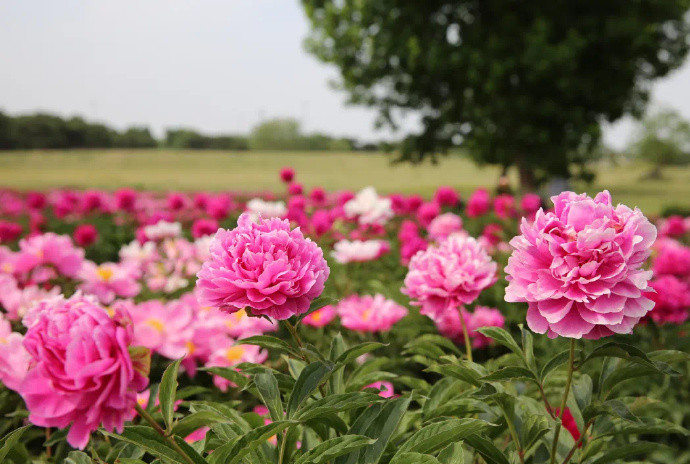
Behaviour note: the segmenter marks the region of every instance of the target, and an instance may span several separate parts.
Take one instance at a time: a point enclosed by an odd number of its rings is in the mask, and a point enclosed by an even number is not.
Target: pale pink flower
[[[346,240],[341,240],[334,244],[334,250],[332,253],[333,258],[339,263],[344,264],[354,262],[362,262],[376,260],[391,249],[388,242],[383,240],[369,240],[365,241],[357,240],[352,241]]]
[[[473,302],[482,291],[496,282],[497,265],[475,239],[469,236],[453,235],[437,246],[429,247],[426,251],[417,253],[410,262],[409,269],[402,292],[413,300],[412,304],[421,307],[421,314],[437,317],[443,312],[449,310],[455,311],[457,307]]]
[[[261,364],[267,359],[268,353],[255,345],[242,345],[236,344],[230,339],[226,339],[226,341],[212,353],[209,360],[206,364],[206,367],[231,367],[241,363],[248,363]],[[217,388],[224,392],[230,387],[234,385],[232,382],[222,377],[214,375],[213,381]]]
[[[37,283],[47,281],[60,275],[71,278],[77,277],[84,261],[84,251],[74,246],[70,237],[58,235],[50,232],[40,235],[36,235],[19,241],[20,250],[16,257],[16,266],[15,273],[30,273],[30,281]]]
[[[163,239],[180,237],[182,234],[182,228],[180,222],[169,222],[164,220],[160,220],[154,224],[150,225],[144,227],[143,232],[148,240],[158,241]]]
[[[366,187],[359,192],[356,196],[348,201],[344,205],[344,211],[347,218],[357,218],[359,223],[364,225],[369,224],[384,224],[394,216],[391,199],[383,197],[379,197],[376,191],[373,187]]]
[[[145,347],[169,359],[177,359],[187,354],[189,347],[188,343],[192,338],[194,329],[192,325],[194,318],[192,308],[182,302],[175,300],[165,303],[158,300],[149,300],[135,305],[131,305],[129,309],[134,325],[133,344]]]
[[[274,218],[278,218],[282,219],[286,217],[288,212],[285,202],[281,201],[277,201],[273,202],[264,200],[260,198],[255,198],[247,202],[246,207],[246,211],[253,222],[257,222],[262,218],[267,219]]]
[[[365,388],[371,388],[379,390],[378,395],[384,398],[391,398],[395,396],[394,386],[391,382],[385,381],[378,381],[364,387]]]
[[[0,314],[0,381],[8,388],[12,390],[17,391],[25,378],[31,361],[31,357],[24,347],[23,344],[24,335],[13,331],[10,322],[6,320]]]
[[[238,227],[232,230],[219,229],[210,247],[211,259],[205,262],[198,276],[197,285],[201,305],[215,307],[228,312],[233,312],[249,307],[254,315],[265,315],[279,320],[307,312],[311,302],[323,292],[325,282],[330,272],[321,249],[309,239],[305,238],[299,229],[291,230],[289,222],[275,218],[262,220],[259,224],[253,222],[248,214],[243,214],[238,221]]]
[[[532,224],[523,219],[520,230],[523,234],[513,238],[510,243],[514,250],[506,268],[509,284],[504,298],[508,302],[528,302],[527,323],[533,331],[554,337],[558,335],[570,338],[598,338],[616,333],[631,333],[635,324],[653,308],[654,302],[645,297],[652,272],[642,269],[656,236],[656,229],[638,209],[633,210],[623,205],[613,206],[607,190],[593,198],[566,191],[552,198],[555,208],[554,212],[545,213],[539,209]]]
[[[428,226],[427,230],[429,237],[438,242],[442,241],[454,233],[460,232],[462,230],[463,224],[462,218],[455,214],[451,213],[445,213],[434,218]]]
[[[136,269],[123,265],[115,263],[103,263],[98,265],[90,261],[85,261],[78,277],[83,281],[79,284],[78,288],[84,292],[96,296],[101,303],[106,304],[112,303],[116,297],[125,298],[132,298],[138,295],[141,290],[141,286],[137,281],[138,273]]]
[[[57,286],[47,290],[35,285],[28,285],[20,288],[14,278],[9,275],[0,274],[0,304],[7,312],[6,316],[10,320],[20,320],[35,303],[43,299],[56,296],[61,292]]]
[[[337,307],[337,311],[343,326],[351,330],[362,332],[370,332],[387,331],[391,329],[394,324],[407,315],[408,310],[394,301],[387,299],[382,294],[377,294],[373,296],[365,295],[367,296],[352,295],[340,301]]]
[[[314,327],[322,327],[328,325],[336,317],[337,313],[336,308],[331,305],[327,305],[313,312],[304,318],[302,321],[303,324]]]
[[[69,299],[58,297],[43,301],[26,316],[24,321],[28,328],[23,344],[32,358],[32,365],[19,390],[29,410],[29,419],[33,424],[44,427],[70,428],[66,439],[74,447],[84,449],[88,442],[90,433],[101,426],[110,431],[115,430],[122,432],[125,421],[132,418],[132,409],[137,400],[136,393],[144,389],[148,382],[147,349],[131,349],[132,327],[127,315],[113,309],[112,318],[107,311],[92,300],[77,293]]]

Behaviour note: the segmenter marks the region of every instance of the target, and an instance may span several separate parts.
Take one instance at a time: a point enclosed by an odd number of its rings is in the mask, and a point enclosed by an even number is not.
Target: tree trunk
[[[533,170],[520,159],[519,158],[515,161],[518,169],[520,184],[520,189],[523,193],[530,192],[535,192],[537,188],[536,181]]]

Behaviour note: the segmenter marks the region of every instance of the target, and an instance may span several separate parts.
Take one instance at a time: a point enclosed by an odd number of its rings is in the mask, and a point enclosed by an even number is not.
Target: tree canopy
[[[572,176],[574,164],[583,166],[600,138],[600,121],[613,121],[625,114],[642,115],[649,98],[649,82],[670,72],[681,64],[689,49],[690,23],[687,13],[689,0],[529,0],[424,0],[301,0],[313,28],[306,42],[307,49],[322,61],[336,65],[340,71],[340,87],[348,93],[352,103],[376,107],[380,115],[378,123],[396,126],[397,111],[417,111],[422,115],[423,131],[406,137],[401,157],[416,163],[461,142],[478,162],[519,167],[522,184],[530,187],[551,175]]]

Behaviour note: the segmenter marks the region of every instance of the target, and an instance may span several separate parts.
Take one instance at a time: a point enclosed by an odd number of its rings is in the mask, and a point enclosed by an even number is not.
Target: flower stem
[[[461,308],[458,308],[460,319],[462,329],[465,343],[467,359],[471,362],[473,361],[471,341],[469,335],[462,312]]]
[[[576,340],[571,338],[570,345],[569,365],[565,389],[558,414],[558,420],[554,434],[554,440],[552,446],[550,463],[554,464],[556,459],[556,455],[561,427],[561,422],[566,406],[571,384],[574,368],[575,346]]]
[[[287,320],[282,320],[282,321],[292,336],[298,346],[300,350],[300,356],[305,363],[310,364],[311,362],[308,356],[301,350],[303,347],[303,343],[301,339],[298,334],[296,327]],[[325,392],[323,388],[323,385],[319,385],[319,390],[323,398],[325,398]]]
[[[151,425],[155,429],[158,434],[162,436],[179,455],[189,464],[196,464],[179,446],[172,436],[168,435],[158,424],[149,413],[145,410],[137,403],[135,403],[135,409],[139,415]]]
[[[521,447],[517,432],[513,423],[512,418],[510,418],[507,412],[504,415],[513,441],[514,441],[515,445],[521,464],[524,464],[524,453]]]
[[[595,419],[590,419],[587,424],[586,424],[582,433],[578,440],[575,443],[571,449],[562,464],[567,464],[573,456],[575,452],[582,443],[589,428],[593,423]]]
[[[279,454],[279,460],[278,464],[284,464],[285,453],[287,440],[287,435],[285,431],[283,433]]]

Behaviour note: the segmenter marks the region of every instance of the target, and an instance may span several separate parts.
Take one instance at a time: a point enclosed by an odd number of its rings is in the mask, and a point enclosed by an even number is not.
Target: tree
[[[300,125],[297,120],[290,118],[275,118],[261,123],[251,130],[249,141],[249,145],[252,150],[290,150],[299,149],[302,136],[300,130]]]
[[[307,49],[321,60],[338,66],[341,76],[340,87],[349,94],[350,102],[378,108],[379,123],[396,127],[397,112],[413,110],[422,114],[422,132],[408,136],[402,145],[402,158],[414,162],[447,150],[454,144],[462,143],[478,162],[518,167],[523,187],[531,188],[551,175],[572,176],[572,163],[584,165],[600,137],[599,123],[603,120],[613,121],[625,114],[641,115],[648,100],[649,82],[678,67],[689,50],[690,22],[686,14],[690,0],[529,0],[422,0],[301,0],[313,28],[306,42]]]
[[[642,121],[641,128],[637,136],[630,145],[630,151],[635,157],[652,163],[653,169],[646,177],[656,179],[662,178],[662,168],[671,165],[685,165],[690,164],[690,123],[682,118],[678,113],[672,110],[666,109],[657,112],[649,116]]]

